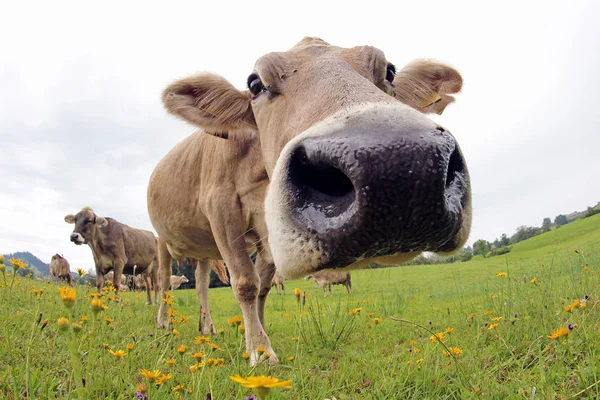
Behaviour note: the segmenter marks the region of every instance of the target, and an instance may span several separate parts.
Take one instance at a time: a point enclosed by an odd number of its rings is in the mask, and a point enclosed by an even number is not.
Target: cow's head
[[[108,225],[108,221],[103,217],[96,215],[90,207],[85,207],[75,215],[71,214],[65,216],[64,218],[65,222],[76,225],[75,226],[73,231],[69,239],[77,245],[88,244],[93,241],[96,236],[97,230]]]
[[[268,53],[259,59],[247,80],[248,90],[239,91],[223,78],[210,74],[202,74],[177,81],[163,92],[163,101],[167,110],[217,136],[258,135],[267,172],[271,181],[265,203],[265,212],[271,250],[277,267],[284,277],[299,277],[321,269],[362,266],[370,262],[397,263],[409,260],[424,251],[450,253],[461,248],[468,238],[471,222],[471,201],[469,177],[466,164],[456,141],[448,131],[426,117],[424,113],[440,113],[453,99],[449,94],[461,91],[462,79],[458,71],[437,62],[418,59],[398,71],[385,57],[381,50],[367,46],[340,48],[315,38],[305,38],[288,52]]]

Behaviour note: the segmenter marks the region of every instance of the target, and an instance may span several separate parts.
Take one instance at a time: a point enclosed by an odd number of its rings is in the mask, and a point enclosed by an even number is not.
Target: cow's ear
[[[168,112],[204,129],[208,133],[218,136],[226,136],[229,131],[248,127],[257,128],[251,106],[251,96],[249,91],[239,91],[225,79],[215,74],[204,73],[176,81],[165,89],[162,96],[163,103]]]
[[[73,214],[69,214],[64,217],[65,222],[69,224],[74,224],[75,222],[75,216]]]
[[[96,216],[96,224],[101,228],[105,228],[108,224],[108,222],[106,218],[100,216]]]
[[[431,113],[442,114],[447,105],[454,102],[454,97],[449,95],[461,92],[463,80],[459,72],[453,68],[440,62],[430,60],[420,59],[408,64],[397,73],[394,79],[394,94],[396,98],[408,105],[424,113]]]

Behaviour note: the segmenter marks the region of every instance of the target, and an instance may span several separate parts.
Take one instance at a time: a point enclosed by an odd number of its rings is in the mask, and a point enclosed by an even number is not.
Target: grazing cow
[[[105,284],[108,281],[115,286],[114,283],[113,279],[114,277],[114,273],[113,271],[109,271],[104,277]],[[127,277],[124,273],[122,276],[121,274],[121,284],[126,284],[127,282]]]
[[[70,285],[72,285],[73,279],[70,270],[70,263],[62,256],[57,253],[52,256],[50,266],[49,268],[50,276],[57,279],[62,279],[66,281]]]
[[[133,228],[119,222],[111,218],[106,218],[96,215],[90,207],[85,207],[75,215],[71,214],[65,216],[65,222],[76,225],[70,237],[71,241],[78,245],[87,244],[92,251],[96,268],[96,285],[99,292],[104,284],[104,277],[110,270],[114,271],[114,282],[121,282],[122,273],[133,273],[136,265],[136,272],[147,272],[156,276],[157,272],[156,264],[156,238],[152,232]],[[152,304],[151,300],[150,287],[147,285],[147,304]],[[158,304],[158,284],[155,288],[155,303]],[[120,286],[115,284],[116,291],[115,298],[119,297]]]
[[[469,236],[471,219],[470,182],[465,162],[456,141],[448,131],[422,114],[432,112],[440,114],[462,87],[461,74],[446,65],[426,60],[414,61],[398,72],[379,49],[368,46],[341,49],[316,38],[305,38],[287,52],[270,53],[260,58],[247,80],[248,90],[238,90],[221,76],[205,73],[176,81],[165,89],[162,98],[167,111],[197,126],[199,130],[180,142],[159,162],[150,179],[147,198],[150,218],[158,236],[159,277],[163,292],[170,287],[170,258],[192,257],[199,260],[224,259],[230,273],[232,286],[244,316],[246,347],[252,365],[259,361],[257,346],[266,347],[270,364],[279,362],[264,329],[264,307],[276,267],[286,279],[304,276],[319,270],[335,268],[357,269],[370,263],[397,264],[408,261],[424,251],[451,253],[460,250]],[[156,321],[160,327],[168,326],[167,307],[161,303]],[[254,249],[258,252],[255,265],[249,256]]]
[[[322,270],[324,271],[319,271],[305,277],[305,279],[311,279],[315,282],[317,286],[322,287],[324,293],[324,297],[328,296],[327,295],[326,288],[328,288],[331,296],[332,294],[332,285],[344,285],[346,288],[348,294],[351,294],[351,280],[350,273],[348,272],[332,270]]]
[[[283,294],[285,294],[285,279],[280,275],[278,271],[276,271],[271,286],[275,286],[277,295],[281,294],[280,289]]]
[[[129,291],[129,286],[125,284],[120,284],[119,286],[119,290],[122,291]]]
[[[189,280],[184,276],[183,275],[181,276],[172,275],[171,278],[171,283],[170,290],[174,290],[178,289],[181,285],[181,284],[189,282]]]

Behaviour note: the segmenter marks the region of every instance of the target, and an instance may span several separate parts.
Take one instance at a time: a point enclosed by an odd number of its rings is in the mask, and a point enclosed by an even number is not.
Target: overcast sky
[[[457,102],[435,119],[451,131],[460,143],[471,171],[474,211],[471,243],[480,237],[490,241],[504,233],[511,235],[519,225],[541,225],[543,218],[582,209],[599,201],[600,97],[600,3],[592,1],[556,2],[504,1],[493,7],[485,2],[457,3],[431,0],[424,2],[363,2],[361,7],[352,2],[239,2],[166,2],[160,7],[145,2],[4,2],[0,7],[0,149],[0,253],[29,250],[47,263],[53,253],[63,253],[73,268],[94,266],[90,248],[69,243],[71,228],[62,218],[89,204],[99,213],[135,227],[152,229],[146,209],[146,184],[156,164],[174,145],[195,130],[165,113],[159,100],[162,89],[173,80],[200,71],[218,72],[242,89],[256,59],[269,51],[286,51],[305,36],[317,36],[338,46],[374,45],[384,51],[388,59],[399,67],[417,57],[435,58],[457,67],[466,82]]]

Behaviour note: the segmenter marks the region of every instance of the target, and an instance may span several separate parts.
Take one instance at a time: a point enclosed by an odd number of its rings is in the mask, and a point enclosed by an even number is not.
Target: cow
[[[271,286],[275,286],[276,292],[279,296],[281,290],[282,293],[285,294],[285,280],[276,270]]]
[[[469,235],[471,223],[471,191],[467,167],[457,142],[447,130],[425,116],[426,112],[440,114],[462,88],[462,76],[453,68],[431,60],[415,60],[398,71],[379,49],[369,46],[341,48],[316,38],[304,38],[289,51],[269,53],[258,59],[247,80],[247,90],[239,90],[218,74],[203,73],[175,81],[163,91],[162,100],[166,110],[200,128],[180,142],[159,162],[150,179],[147,194],[149,216],[158,236],[159,278],[163,292],[170,288],[170,258],[192,257],[199,260],[224,259],[230,274],[233,291],[240,305],[246,327],[245,338],[251,366],[265,359],[256,350],[261,345],[270,355],[268,363],[279,363],[264,328],[264,308],[276,267],[284,278],[293,279],[331,268],[359,269],[373,262],[395,265],[408,261],[426,250],[449,255],[461,249]],[[158,327],[168,327],[167,307],[161,303],[157,317]],[[249,258],[257,250],[256,264]]]
[[[105,284],[107,282],[111,282],[115,287],[113,279],[114,277],[114,273],[113,271],[109,271],[104,277]],[[122,276],[121,274],[121,284],[126,284],[127,282],[127,276],[123,274]]]
[[[181,284],[189,282],[189,280],[184,275],[180,276],[172,275],[171,278],[171,283],[170,290],[172,291],[178,289],[181,285]]]
[[[346,288],[348,294],[351,294],[351,280],[350,273],[348,272],[332,270],[323,270],[314,273],[305,277],[305,279],[312,279],[316,284],[318,286],[322,288],[324,293],[325,298],[327,295],[326,287],[327,289],[328,287],[330,295],[332,295],[332,285],[344,285]]]
[[[50,276],[59,280],[61,279],[64,280],[71,286],[73,282],[73,278],[70,271],[70,265],[68,261],[60,254],[56,253],[56,254],[52,256],[51,261],[49,268]]]
[[[133,228],[119,222],[112,218],[99,216],[89,207],[83,207],[76,215],[69,214],[64,217],[65,222],[76,225],[69,239],[77,245],[87,244],[90,248],[94,258],[96,270],[96,284],[98,291],[101,291],[104,284],[104,277],[110,270],[114,271],[114,282],[121,282],[122,273],[132,274],[136,265],[136,272],[146,272],[156,277],[157,271],[156,264],[156,247],[157,239],[152,232]],[[150,290],[151,286],[147,285],[147,304],[152,304]],[[115,298],[119,300],[120,285],[115,285]],[[158,304],[158,285],[155,285],[155,303]]]

